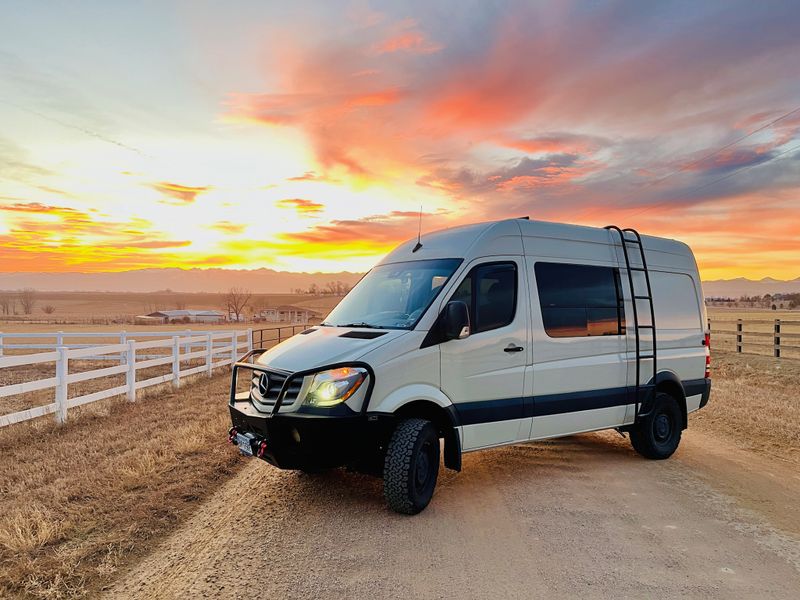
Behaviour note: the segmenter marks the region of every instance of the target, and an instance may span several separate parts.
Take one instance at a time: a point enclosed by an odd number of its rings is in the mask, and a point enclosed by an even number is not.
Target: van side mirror
[[[441,315],[441,324],[444,341],[467,338],[470,334],[470,323],[468,307],[463,301],[450,301],[446,305]]]

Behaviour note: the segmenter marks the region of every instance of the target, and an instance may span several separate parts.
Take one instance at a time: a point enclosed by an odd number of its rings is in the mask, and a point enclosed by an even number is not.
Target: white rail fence
[[[252,349],[252,334],[250,330],[205,332],[187,331],[177,336],[175,332],[97,333],[55,333],[5,334],[10,338],[57,339],[55,344],[3,344],[0,338],[0,375],[7,373],[6,369],[55,364],[55,376],[0,386],[0,399],[50,389],[55,389],[54,402],[6,414],[0,415],[0,428],[53,413],[58,424],[66,421],[68,409],[115,396],[125,395],[129,401],[135,401],[138,390],[170,382],[177,389],[183,378],[204,373],[210,376],[215,369],[232,365],[243,352]],[[126,383],[69,398],[69,385],[124,374]],[[114,360],[120,363],[114,366],[71,372],[69,363],[76,361]],[[79,344],[66,344],[65,337],[84,338],[95,337],[108,339],[122,335],[120,343],[103,345]],[[137,381],[137,372],[166,364],[171,367],[168,373]],[[50,351],[23,354],[3,355],[3,349],[30,350],[46,350]],[[127,335],[141,337],[162,337],[155,340],[127,340]],[[181,365],[186,361],[203,362],[196,366]]]

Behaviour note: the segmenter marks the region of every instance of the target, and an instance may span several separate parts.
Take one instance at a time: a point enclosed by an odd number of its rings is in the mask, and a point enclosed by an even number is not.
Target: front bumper
[[[237,433],[250,434],[253,438],[254,455],[277,467],[285,469],[326,468],[365,462],[373,459],[383,449],[394,426],[394,416],[366,411],[375,376],[369,367],[370,380],[361,412],[355,412],[343,404],[329,409],[312,409],[305,407],[293,412],[280,412],[284,390],[279,396],[272,411],[268,413],[257,410],[250,398],[238,397],[235,393],[238,369],[267,370],[263,366],[253,363],[243,362],[252,355],[250,353],[233,366],[229,407],[233,428]],[[308,371],[289,375],[284,386],[285,391],[291,378],[308,375]],[[325,366],[318,370],[326,370],[333,366]]]
[[[252,407],[232,405],[230,411],[233,428],[240,433],[253,434],[256,447],[262,441],[267,443],[260,457],[275,466],[285,469],[296,469],[310,467],[335,467],[355,462],[367,456],[380,447],[386,431],[392,430],[386,423],[388,417],[380,415],[360,415],[330,417],[315,415],[279,415],[268,417],[253,414]],[[235,404],[249,404],[243,401]]]

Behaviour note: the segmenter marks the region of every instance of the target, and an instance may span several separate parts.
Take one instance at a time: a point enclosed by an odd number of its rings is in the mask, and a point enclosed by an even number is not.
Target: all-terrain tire
[[[399,422],[391,437],[387,450],[384,463],[384,495],[390,507],[396,512],[413,515],[423,510],[431,500],[437,480],[440,460],[440,449],[437,429],[429,420],[413,418]]]
[[[682,415],[677,400],[672,396],[663,392],[658,392],[652,409],[649,414],[642,419],[637,426],[630,430],[630,440],[633,447],[638,453],[646,458],[654,460],[662,460],[670,457],[677,449],[680,442],[682,430]]]

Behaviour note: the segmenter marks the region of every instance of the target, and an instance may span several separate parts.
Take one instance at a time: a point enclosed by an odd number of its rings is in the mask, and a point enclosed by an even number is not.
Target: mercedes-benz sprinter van
[[[463,452],[611,428],[627,433],[635,450],[648,459],[666,459],[677,449],[688,414],[706,405],[710,392],[710,353],[703,298],[696,262],[688,245],[673,240],[640,235],[632,229],[597,228],[515,219],[459,227],[429,234],[401,245],[370,270],[323,322],[266,351],[254,350],[234,365],[230,402],[232,425],[228,438],[245,454],[258,457],[278,467],[312,472],[343,465],[383,476],[386,501],[397,512],[415,514],[425,508],[433,496],[443,446],[444,466],[459,471]]]

